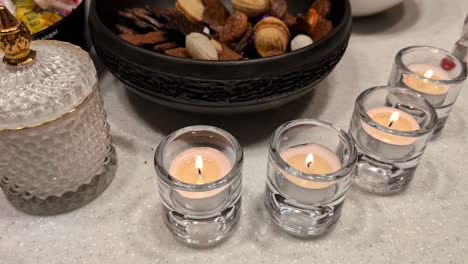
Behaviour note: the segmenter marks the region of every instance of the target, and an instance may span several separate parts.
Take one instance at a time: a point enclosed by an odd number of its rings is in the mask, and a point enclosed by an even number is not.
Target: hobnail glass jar
[[[1,50],[5,51],[4,63],[0,63],[0,185],[8,200],[19,210],[33,214],[54,214],[66,212],[81,206],[95,198],[106,188],[113,178],[116,161],[102,100],[97,85],[97,76],[95,67],[88,54],[77,46],[57,41],[37,41],[32,43],[29,61],[15,64],[19,60],[11,60],[12,50],[4,47],[16,36],[7,35],[8,30],[3,29],[0,33]],[[29,41],[28,31],[20,24],[10,24],[23,35],[17,37]],[[2,21],[14,21],[1,9],[0,14]],[[16,45],[19,41],[13,42],[9,47]]]

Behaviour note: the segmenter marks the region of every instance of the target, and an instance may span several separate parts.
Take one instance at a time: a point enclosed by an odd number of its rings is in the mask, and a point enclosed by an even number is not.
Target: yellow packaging
[[[32,34],[39,32],[60,21],[63,17],[57,12],[46,10],[42,10],[37,6],[33,0],[14,0],[13,2],[17,8],[16,13],[16,17],[21,20],[27,25],[30,30]]]

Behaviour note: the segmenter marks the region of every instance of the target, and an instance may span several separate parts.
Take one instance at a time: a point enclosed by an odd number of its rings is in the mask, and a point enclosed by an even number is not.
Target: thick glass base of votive
[[[26,191],[18,191],[10,184],[8,184],[8,177],[1,178],[0,185],[7,199],[15,208],[28,214],[37,215],[54,215],[68,212],[81,207],[89,203],[99,196],[103,192],[104,192],[114,178],[117,166],[117,158],[114,147],[110,146],[108,155],[105,159],[102,171],[101,173],[93,177],[89,183],[81,185],[74,191],[67,192],[60,196],[49,196],[45,198],[42,198],[32,195]]]
[[[265,201],[265,206],[269,214],[273,221],[278,227],[291,235],[302,238],[313,238],[321,236],[328,232],[340,217],[342,208],[344,203],[345,197],[343,196],[330,203],[319,206],[313,206],[301,204],[296,201],[292,201],[277,192],[267,183]]]
[[[439,115],[438,117],[438,121],[437,125],[433,134],[433,138],[441,133],[443,129],[444,128],[448,118],[448,115],[444,116]],[[437,113],[437,108],[436,111]]]
[[[412,179],[419,163],[421,156],[419,156],[411,160],[400,162],[394,162],[394,163],[379,161],[371,157],[364,154],[360,154],[358,163],[355,169],[354,176],[354,180],[357,185],[363,189],[369,192],[382,195],[389,195],[397,193],[405,189]]]
[[[237,225],[241,214],[241,200],[239,196],[238,201],[233,203],[231,206],[216,214],[207,217],[196,216],[196,217],[187,215],[171,210],[165,206],[163,206],[165,215],[164,219],[167,226],[177,239],[187,245],[193,247],[209,247],[217,245],[225,240],[232,232]]]

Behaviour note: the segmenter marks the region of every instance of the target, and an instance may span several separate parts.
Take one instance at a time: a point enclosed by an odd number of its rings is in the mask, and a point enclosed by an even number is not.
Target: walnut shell
[[[234,9],[241,12],[245,13],[248,17],[256,17],[264,14],[268,12],[269,8],[269,0],[231,0],[231,3]]]
[[[290,37],[290,33],[288,28],[284,22],[274,17],[267,17],[261,21],[255,26],[254,33],[254,44],[257,51],[262,57],[267,57],[270,51],[286,51],[289,41]]]

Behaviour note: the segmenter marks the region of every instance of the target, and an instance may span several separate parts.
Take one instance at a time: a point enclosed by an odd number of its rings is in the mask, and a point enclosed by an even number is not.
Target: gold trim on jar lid
[[[13,16],[5,6],[0,6],[0,52],[6,53],[3,59],[4,64],[15,66],[22,66],[30,63],[36,58],[36,52],[29,49],[32,39],[31,33],[28,28],[24,23]]]

